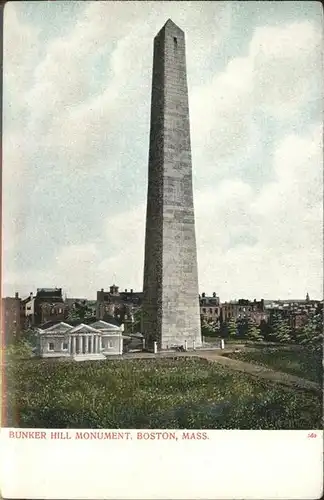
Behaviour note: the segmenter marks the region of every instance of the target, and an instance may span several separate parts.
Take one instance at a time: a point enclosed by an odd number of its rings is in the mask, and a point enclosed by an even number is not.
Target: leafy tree
[[[272,333],[271,327],[268,321],[264,320],[262,320],[260,324],[260,333],[265,340],[270,340],[271,338],[271,331]]]
[[[290,342],[292,337],[292,333],[291,328],[289,324],[289,320],[283,318],[279,315],[275,315],[272,324],[271,340],[282,343],[286,343]]]
[[[237,333],[239,337],[246,337],[248,329],[248,318],[246,317],[239,317],[236,322],[237,326]]]
[[[141,332],[142,328],[142,312],[141,308],[138,308],[133,314],[133,320],[134,318],[133,327],[133,331],[136,332]]]
[[[82,322],[93,318],[93,313],[91,309],[86,303],[85,301],[81,302],[75,302],[72,307],[68,312],[67,321],[75,322],[78,321]]]
[[[232,338],[237,336],[238,330],[237,326],[237,322],[235,318],[231,318],[229,322],[228,323],[227,328],[228,336]]]
[[[323,315],[317,312],[311,315],[310,315],[307,322],[301,330],[297,337],[297,341],[302,344],[308,347],[312,350],[318,352],[322,351],[323,345]]]
[[[143,325],[143,321],[147,315],[147,313],[140,307],[135,310],[134,309],[133,316],[134,320],[133,325],[133,331],[134,333],[138,332],[142,332]]]
[[[202,336],[211,337],[216,337],[219,332],[218,323],[214,321],[209,321],[205,319],[201,318],[201,330]]]
[[[8,360],[13,360],[21,358],[30,358],[32,355],[32,345],[27,340],[23,339],[19,339],[14,343],[9,345],[6,349],[5,355]]]
[[[247,327],[246,338],[249,340],[254,341],[258,341],[262,340],[262,336],[260,332],[260,330],[256,325],[252,318],[248,318],[247,323]]]
[[[20,339],[16,342],[22,341],[24,341],[27,343],[33,348],[37,346],[38,341],[38,337],[37,330],[34,328],[31,327],[24,329],[21,333]]]

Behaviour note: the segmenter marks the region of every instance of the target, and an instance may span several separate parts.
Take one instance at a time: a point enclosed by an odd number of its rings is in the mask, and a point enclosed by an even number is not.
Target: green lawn
[[[306,429],[321,428],[321,394],[285,388],[245,374],[232,371],[215,363],[211,363],[203,359],[179,357],[166,359],[81,362],[50,362],[42,360],[26,360],[9,364],[6,375],[8,386],[8,426],[51,428],[130,428],[247,429]]]
[[[274,347],[265,347],[251,351],[227,354],[227,357],[261,365],[275,370],[284,372],[298,376],[315,382],[322,383],[322,358],[320,354],[312,352],[304,348],[299,350],[295,349],[284,349],[279,346]]]

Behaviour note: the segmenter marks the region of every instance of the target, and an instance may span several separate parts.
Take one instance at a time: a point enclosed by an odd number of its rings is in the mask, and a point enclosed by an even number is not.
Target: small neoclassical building
[[[86,360],[105,359],[106,356],[115,355],[121,355],[123,351],[123,328],[100,320],[90,325],[82,323],[76,327],[63,322],[53,325],[45,329],[38,329],[39,337],[39,353],[41,357],[52,358],[71,358],[77,361]]]

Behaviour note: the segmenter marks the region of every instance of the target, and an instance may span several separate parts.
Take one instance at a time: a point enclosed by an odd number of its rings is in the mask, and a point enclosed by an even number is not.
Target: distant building
[[[33,293],[31,291],[30,295],[21,301],[22,309],[22,315],[23,313],[25,318],[24,321],[24,327],[28,328],[29,326],[33,326],[35,323],[35,298]]]
[[[68,298],[66,297],[64,301],[64,302],[68,309],[69,309],[73,308],[76,303],[78,304],[87,303],[87,299],[85,298]]]
[[[119,323],[123,323],[125,326],[125,332],[130,332],[132,329],[132,325],[134,322],[134,313],[141,307],[143,296],[143,292],[134,292],[133,289],[127,290],[120,292],[118,286],[112,284],[108,292],[103,289],[97,292],[96,311],[96,315],[97,319],[109,320],[111,318],[115,318]]]
[[[71,325],[65,322],[60,322],[48,327],[44,329],[38,329],[39,341],[39,353],[41,357],[50,358],[69,358],[77,361],[88,360],[98,360],[103,359],[107,356],[122,354],[123,348],[123,341],[122,328],[110,324],[103,321],[96,321],[90,325],[82,323],[76,326]]]
[[[247,318],[252,318],[257,325],[260,325],[262,321],[268,321],[268,317],[263,298],[259,302],[255,299],[251,301],[247,299],[238,299],[240,300],[227,302],[221,304],[221,323],[226,323],[232,319],[237,320]]]
[[[200,311],[201,318],[207,321],[212,321],[219,322],[221,313],[220,300],[215,291],[212,296],[206,296],[204,291],[200,297],[199,295]]]
[[[292,330],[297,330],[303,327],[307,322],[310,315],[317,313],[322,314],[323,306],[323,301],[310,300],[308,293],[305,300],[285,300],[287,301],[280,300],[267,303],[266,307],[269,317],[269,323],[272,324],[277,317],[287,321]]]
[[[20,337],[21,329],[22,325],[21,318],[21,300],[17,292],[14,297],[8,297],[2,298],[1,305],[1,316],[4,335],[3,340],[3,344],[6,345],[12,342]]]
[[[58,320],[64,321],[66,314],[66,305],[64,302],[61,288],[38,288],[36,295],[31,292],[29,297],[23,300],[23,306],[25,310],[26,326],[39,326],[49,321]]]

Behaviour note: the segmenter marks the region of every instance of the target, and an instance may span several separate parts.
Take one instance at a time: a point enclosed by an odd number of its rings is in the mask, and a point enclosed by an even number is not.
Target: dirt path
[[[199,357],[206,359],[210,361],[219,363],[223,366],[228,366],[230,369],[246,373],[265,379],[280,383],[287,386],[316,391],[322,390],[320,384],[286,373],[277,371],[255,364],[229,358],[221,355],[216,352],[207,352],[196,354]]]
[[[124,354],[122,359],[147,358],[162,358],[167,357],[192,356],[208,360],[209,361],[218,363],[223,366],[226,366],[233,370],[249,374],[261,378],[282,384],[289,387],[293,387],[317,392],[321,390],[320,384],[286,373],[277,371],[255,364],[229,358],[222,355],[220,353],[225,354],[234,350],[229,348],[222,351],[218,350],[202,350],[182,352],[161,352],[155,355],[152,353],[132,353]]]

